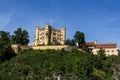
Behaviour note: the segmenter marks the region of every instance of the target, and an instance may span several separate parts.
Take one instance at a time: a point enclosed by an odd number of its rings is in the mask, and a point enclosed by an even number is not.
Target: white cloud
[[[11,13],[4,14],[0,14],[0,30],[4,28],[4,27],[8,25],[11,20],[12,16],[16,13],[15,12],[11,12]]]

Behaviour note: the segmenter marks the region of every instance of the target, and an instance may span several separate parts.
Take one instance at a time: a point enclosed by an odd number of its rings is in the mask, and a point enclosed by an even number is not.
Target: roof
[[[97,44],[96,43],[95,48],[116,48],[117,46],[117,44],[114,44],[111,43],[107,44]]]
[[[93,42],[86,42],[86,44],[88,47],[101,48],[117,48],[117,44],[113,43],[102,44],[98,43],[100,44]]]
[[[96,44],[93,42],[86,42],[86,45],[89,46],[94,46]]]

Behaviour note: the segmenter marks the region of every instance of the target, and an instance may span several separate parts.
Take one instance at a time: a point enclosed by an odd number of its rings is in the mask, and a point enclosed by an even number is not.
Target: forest
[[[6,61],[0,65],[0,80],[115,80],[114,70],[112,69],[119,70],[116,66],[118,63],[119,65],[120,56],[112,56],[106,57],[104,53],[105,52],[101,50],[98,55],[93,55],[93,54],[89,52],[85,52],[74,49],[70,51],[65,51],[64,49],[60,50],[36,50],[28,49],[30,50],[26,50],[19,52],[19,54],[8,61]],[[118,77],[120,78],[119,75]]]

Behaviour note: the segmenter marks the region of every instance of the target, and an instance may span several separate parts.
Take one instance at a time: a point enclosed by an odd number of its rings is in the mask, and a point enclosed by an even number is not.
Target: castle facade
[[[60,30],[56,29],[50,25],[48,24],[46,24],[44,28],[40,28],[39,26],[36,27],[36,31],[35,40],[33,43],[34,46],[45,45],[64,45],[66,40],[66,28],[64,27],[63,26]]]

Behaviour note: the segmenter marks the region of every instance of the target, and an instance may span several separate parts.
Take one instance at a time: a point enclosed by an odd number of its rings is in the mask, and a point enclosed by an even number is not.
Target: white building
[[[118,49],[117,44],[113,43],[101,44],[102,43],[92,42],[87,42],[86,44],[89,50],[93,52],[93,54],[98,54],[98,52],[100,49],[104,49],[105,51],[106,56],[114,55],[118,55]]]

